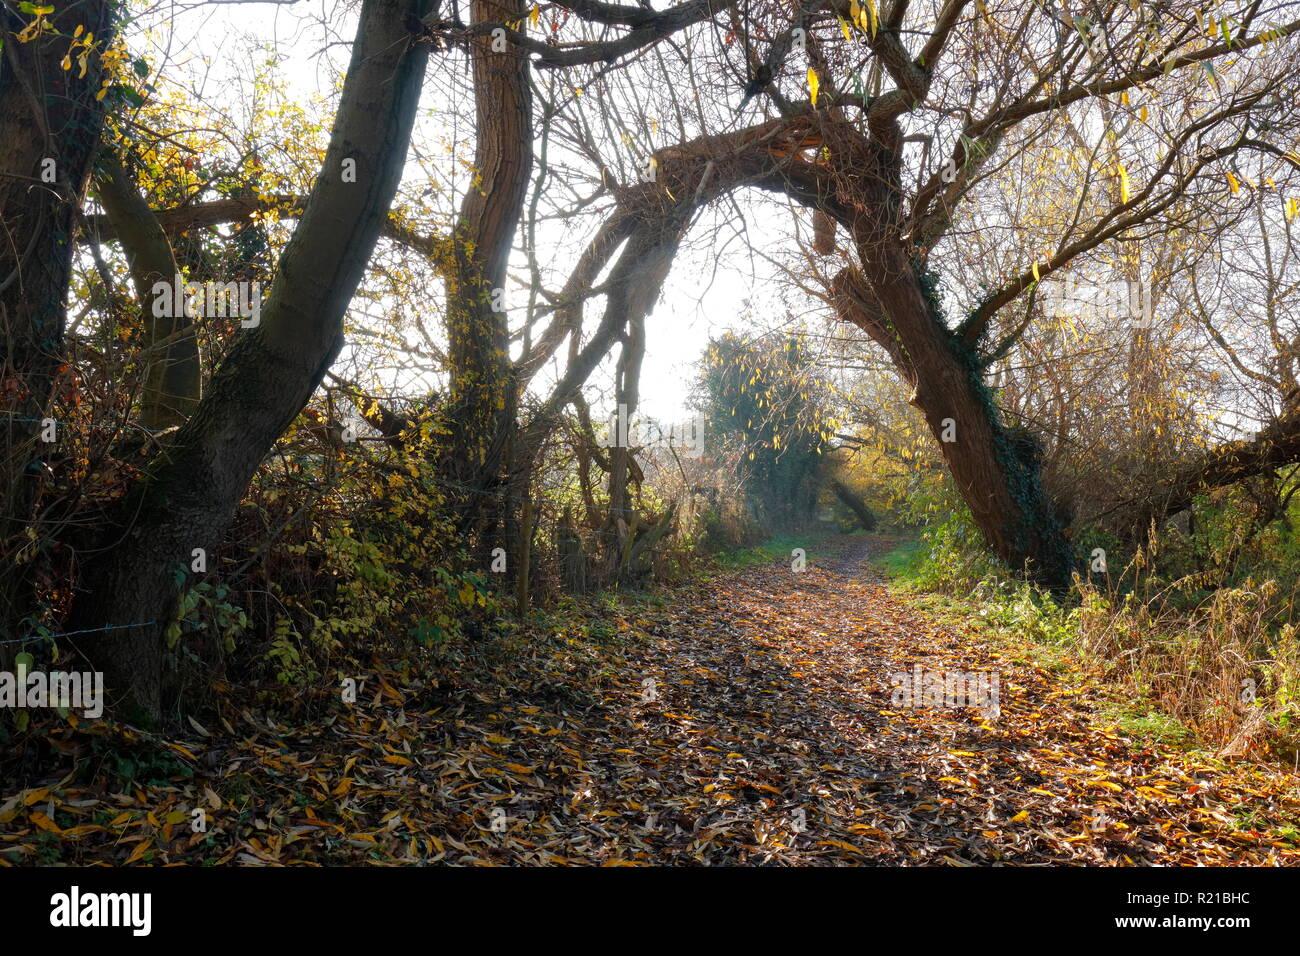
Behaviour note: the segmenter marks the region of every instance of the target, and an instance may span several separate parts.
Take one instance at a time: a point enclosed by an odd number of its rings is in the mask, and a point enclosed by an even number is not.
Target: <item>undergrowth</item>
[[[1246,577],[1207,588],[1204,574],[1158,575],[1150,551],[1137,553],[1126,567],[1095,574],[1089,562],[1092,542],[1077,542],[1080,557],[1070,593],[1060,600],[1008,569],[985,551],[963,505],[942,491],[929,501],[913,500],[914,517],[922,520],[920,538],[906,541],[876,559],[898,589],[941,599],[949,614],[1002,634],[1019,636],[1078,659],[1116,691],[1114,704],[1104,715],[1129,735],[1159,742],[1212,749],[1221,757],[1268,756],[1293,764],[1300,749],[1300,648],[1290,612],[1295,595],[1282,593],[1274,580]]]

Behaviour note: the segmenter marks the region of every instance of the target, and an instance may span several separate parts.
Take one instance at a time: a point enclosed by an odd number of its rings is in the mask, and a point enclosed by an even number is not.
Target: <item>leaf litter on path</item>
[[[621,605],[614,613],[618,637],[596,643],[576,624],[557,633],[529,628],[494,642],[467,666],[432,683],[409,668],[376,663],[359,701],[292,722],[219,700],[217,716],[189,722],[196,735],[160,742],[170,759],[142,783],[116,788],[102,765],[105,751],[140,748],[141,734],[109,723],[63,722],[43,731],[54,771],[38,786],[0,793],[0,865],[30,863],[305,865],[369,864],[582,865],[1291,865],[1299,861],[1296,778],[1272,767],[1222,763],[1174,749],[1137,744],[1100,719],[1101,690],[1081,674],[1048,672],[1012,642],[938,623],[892,594],[866,560],[871,543],[849,538],[794,572],[787,564],[752,568]],[[896,706],[895,683],[919,667],[926,673],[997,674],[997,715],[973,707]],[[608,623],[608,607],[590,610]]]

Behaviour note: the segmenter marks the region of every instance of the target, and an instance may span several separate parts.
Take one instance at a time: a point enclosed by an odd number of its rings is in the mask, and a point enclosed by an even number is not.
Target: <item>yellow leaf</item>
[[[870,31],[873,38],[877,31],[878,19],[878,15],[876,6],[874,0],[867,0],[867,4],[870,15]]]
[[[857,847],[842,841],[829,839],[820,841],[819,840],[817,845],[832,846],[862,855],[863,851]]]
[[[1026,810],[1022,810],[1011,818],[1010,822],[1017,823],[1024,821],[1029,817],[1029,812]]]
[[[1121,202],[1127,204],[1130,196],[1128,175],[1123,164],[1121,163],[1117,165],[1117,172],[1120,182],[1120,188]]]
[[[38,811],[34,811],[29,814],[29,820],[39,828],[57,834],[62,834],[62,829],[55,822],[43,813]]]
[[[531,24],[535,26],[539,23],[540,10],[539,6],[535,6],[530,11],[529,17]]]
[[[809,66],[807,73],[807,79],[810,92],[810,101],[815,108],[817,102],[819,87],[819,79],[815,70]]]
[[[841,18],[837,18],[846,41],[851,41],[852,35],[848,23]]]
[[[1040,276],[1039,269],[1037,261],[1035,261],[1032,266],[1032,274],[1035,281],[1041,281]]]
[[[408,766],[412,765],[412,761],[407,757],[399,755],[387,755],[383,758],[385,762],[404,766]]]
[[[65,839],[75,838],[93,832],[105,831],[104,827],[96,825],[80,825],[63,830],[61,836]]]
[[[1239,183],[1235,176],[1229,171],[1225,172],[1230,187],[1231,193],[1235,195],[1239,192]]]

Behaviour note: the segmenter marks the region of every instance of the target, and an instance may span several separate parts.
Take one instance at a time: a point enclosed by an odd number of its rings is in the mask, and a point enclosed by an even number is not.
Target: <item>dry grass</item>
[[[1275,582],[1246,580],[1236,587],[1217,589],[1188,608],[1187,595],[1199,582],[1186,577],[1150,594],[1130,593],[1123,595],[1085,580],[1078,583],[1082,601],[1078,614],[1079,647],[1083,655],[1100,666],[1111,678],[1132,689],[1227,757],[1270,754],[1291,759],[1298,751],[1297,701],[1300,690],[1300,652],[1295,625],[1287,620],[1296,594],[1281,595]]]

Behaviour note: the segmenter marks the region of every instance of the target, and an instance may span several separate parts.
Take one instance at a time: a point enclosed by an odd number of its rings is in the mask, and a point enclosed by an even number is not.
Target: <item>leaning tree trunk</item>
[[[70,624],[74,628],[104,628],[78,646],[105,675],[121,715],[151,722],[160,717],[161,634],[172,614],[195,549],[213,550],[265,455],[307,402],[342,345],[342,318],[364,271],[401,177],[429,49],[412,38],[407,25],[427,14],[430,0],[366,0],[363,7],[327,155],[298,227],[284,251],[258,327],[245,332],[219,368],[196,411],[159,454],[121,507],[116,526],[105,530],[102,547],[85,565]]]
[[[15,556],[34,519],[38,477],[45,470],[44,459],[56,446],[39,441],[58,371],[64,360],[63,341],[75,226],[104,119],[105,104],[97,98],[104,70],[99,55],[89,55],[84,77],[79,68],[64,70],[61,64],[76,29],[93,32],[105,46],[113,42],[117,5],[109,0],[89,0],[77,4],[63,3],[45,17],[53,27],[22,43],[16,38],[34,17],[14,13],[15,3],[0,8],[0,490],[0,634],[21,638],[21,619],[31,612],[31,594]]]
[[[910,402],[922,412],[974,521],[992,549],[1009,565],[1057,591],[1069,586],[1072,568],[1072,551],[1041,484],[1039,454],[1032,438],[1014,433],[1003,424],[973,353],[965,349],[937,312],[919,272],[906,257],[900,244],[883,242],[864,255],[864,273],[842,272],[837,291],[841,317],[858,324],[885,348],[902,377],[913,389]]]
[[[863,530],[870,532],[875,529],[877,522],[876,517],[864,500],[852,489],[840,479],[832,477],[829,483],[832,491],[843,504],[853,512]]]
[[[609,306],[621,309],[626,321],[617,372],[614,443],[610,447],[609,501],[607,518],[601,534],[600,584],[629,580],[640,576],[643,555],[671,526],[671,515],[655,525],[645,525],[632,505],[629,487],[637,468],[628,434],[639,405],[639,382],[645,350],[645,321],[654,306],[682,236],[680,221],[669,221],[661,229],[635,233],[610,274]]]

